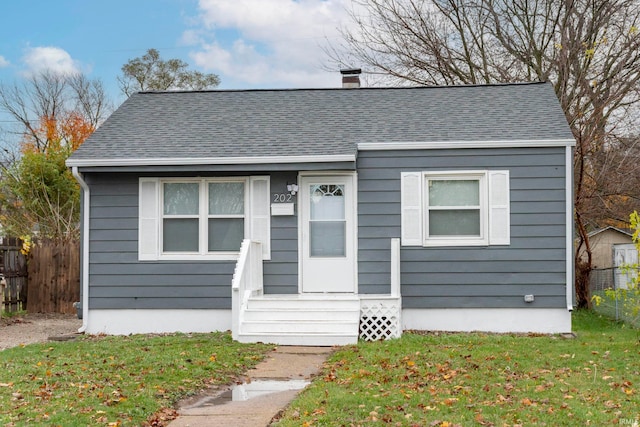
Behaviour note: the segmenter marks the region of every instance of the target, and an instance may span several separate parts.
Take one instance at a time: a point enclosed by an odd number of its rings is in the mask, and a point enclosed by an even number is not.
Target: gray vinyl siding
[[[265,294],[294,294],[298,292],[298,230],[297,207],[295,205],[295,216],[271,216],[271,260],[264,263],[263,269],[264,277],[263,281]],[[274,203],[273,195],[287,193],[286,188],[287,184],[297,183],[297,172],[271,174],[270,186],[271,196],[270,202]],[[292,197],[291,203],[296,204],[297,195]]]
[[[507,246],[460,247],[401,247],[401,288],[404,308],[473,308],[564,307],[566,303],[565,289],[566,275],[565,237],[566,233],[565,168],[565,147],[545,148],[382,151],[360,151],[358,157],[358,197],[359,293],[389,293],[390,261],[390,238],[400,237],[400,172],[413,171],[505,169],[510,170],[510,197],[511,243]],[[524,294],[533,294],[536,301],[532,304],[523,303]]]
[[[400,237],[400,174],[404,171],[506,169],[510,170],[511,226],[511,245],[505,246],[438,248],[402,247],[401,257],[403,308],[564,307],[566,274],[565,245],[565,148],[549,148],[382,151],[361,151],[358,156],[358,291],[362,294],[388,293],[390,272],[390,238]],[[141,173],[91,173],[86,170],[85,178],[90,186],[89,309],[145,308],[154,309],[229,309],[231,305],[231,283],[235,261],[138,261],[138,183]],[[264,286],[266,294],[294,294],[298,292],[298,238],[297,195],[295,216],[271,216],[271,260],[264,262]],[[275,194],[286,193],[286,184],[297,182],[298,171],[271,172],[271,204]],[[147,171],[143,176],[195,176],[192,172],[152,174]],[[228,177],[229,173],[208,171],[196,175]],[[535,294],[534,304],[523,303],[524,294]],[[251,173],[235,173],[245,176]]]
[[[138,202],[139,174],[110,174],[86,173],[85,179],[90,187],[89,309],[231,309],[231,283],[236,261],[138,261]],[[272,260],[264,262],[265,293],[297,293],[297,218],[293,216],[272,217]],[[283,192],[287,182],[296,182],[297,173],[272,174],[271,187],[273,193]]]

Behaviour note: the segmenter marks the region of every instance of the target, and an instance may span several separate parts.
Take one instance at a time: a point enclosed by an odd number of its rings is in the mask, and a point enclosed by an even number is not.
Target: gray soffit
[[[387,144],[398,142],[400,148],[412,147],[412,143],[466,144],[488,142],[509,145],[509,141],[569,141],[573,137],[551,86],[546,83],[496,85],[396,88],[254,90],[143,92],[132,95],[111,116],[68,160],[68,166],[114,166],[200,164],[259,164],[278,163],[355,162],[359,143],[364,147],[380,143]]]

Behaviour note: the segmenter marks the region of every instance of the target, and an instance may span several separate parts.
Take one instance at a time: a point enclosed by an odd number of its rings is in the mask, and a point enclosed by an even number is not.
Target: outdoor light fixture
[[[298,191],[299,188],[297,184],[293,183],[295,184],[287,184],[287,191],[289,191],[291,195],[295,195]]]

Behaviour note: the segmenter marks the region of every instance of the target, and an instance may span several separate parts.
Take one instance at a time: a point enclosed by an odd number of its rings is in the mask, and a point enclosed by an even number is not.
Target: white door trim
[[[350,236],[353,240],[354,256],[353,271],[354,288],[352,294],[358,294],[358,215],[357,206],[358,202],[357,171],[301,171],[298,175],[298,183],[302,185],[302,178],[311,177],[351,177],[351,186],[353,194],[352,200],[353,224],[353,234]],[[302,205],[304,201],[298,192],[297,202],[298,242],[298,293],[303,294],[303,264],[302,260],[303,254],[303,240],[302,236],[304,224],[303,225]]]

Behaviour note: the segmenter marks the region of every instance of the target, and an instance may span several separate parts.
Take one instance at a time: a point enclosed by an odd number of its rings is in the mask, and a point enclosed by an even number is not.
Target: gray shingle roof
[[[72,156],[70,164],[81,165],[87,161],[115,160],[243,157],[355,155],[358,143],[397,142],[439,142],[534,140],[564,140],[573,138],[551,85],[542,83],[476,86],[337,89],[248,90],[182,92],[144,92],[131,95]]]

